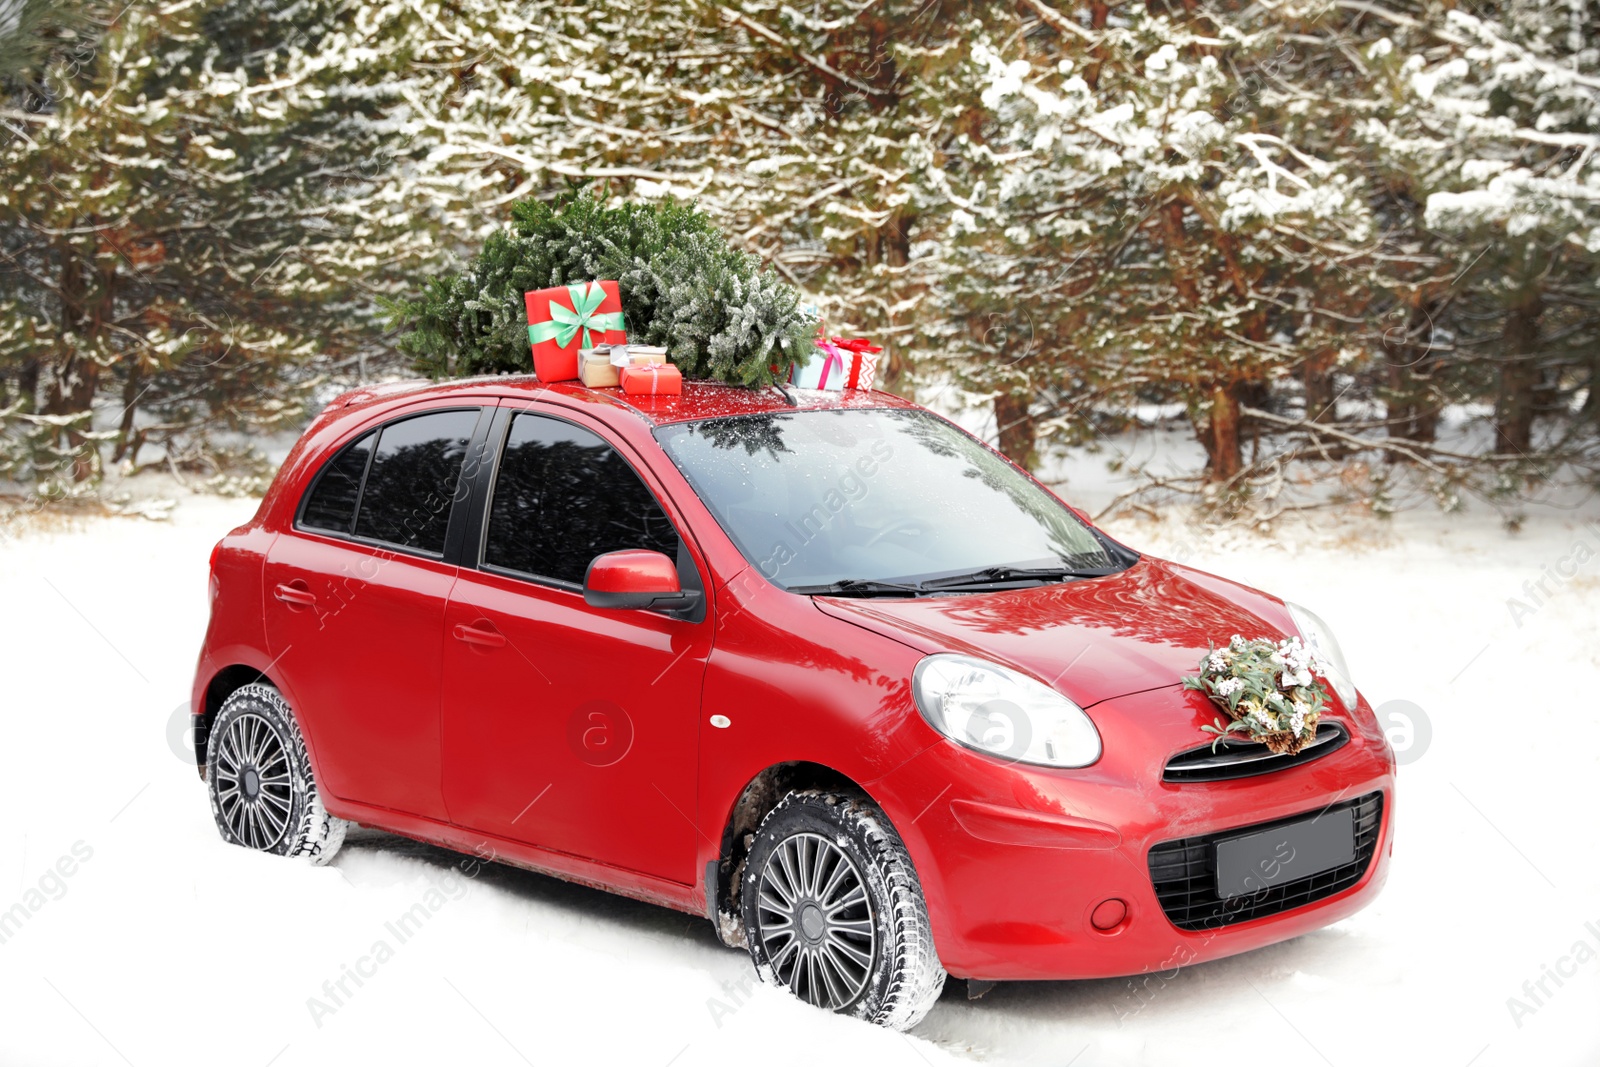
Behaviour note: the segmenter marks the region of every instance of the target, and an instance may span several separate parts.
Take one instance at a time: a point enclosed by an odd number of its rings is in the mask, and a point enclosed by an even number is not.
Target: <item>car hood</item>
[[[820,610],[928,653],[953,652],[980,657],[1026,671],[1058,689],[1084,708],[1114,697],[1173,685],[1194,672],[1207,648],[1224,644],[1233,636],[1280,638],[1296,631],[1281,601],[1256,590],[1188,567],[1144,556],[1130,568],[1114,575],[1009,590],[916,598],[814,598]]]

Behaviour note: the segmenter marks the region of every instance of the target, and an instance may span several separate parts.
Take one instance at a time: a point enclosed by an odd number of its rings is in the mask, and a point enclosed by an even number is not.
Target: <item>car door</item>
[[[532,410],[506,408],[490,434],[500,445],[498,466],[487,489],[478,567],[470,550],[447,607],[443,663],[444,793],[453,822],[470,829],[689,884],[694,880],[696,763],[700,694],[713,631],[703,602],[689,616],[588,607],[581,586],[589,562],[600,553],[627,548],[655,549],[676,557],[684,587],[705,590],[694,556],[664,509],[646,469],[601,435],[599,426]]]
[[[446,818],[440,783],[439,688],[445,605],[459,568],[445,558],[452,523],[461,521],[454,504],[467,454],[483,409],[458,407],[410,414],[364,432],[335,455],[314,478],[297,513],[294,528],[274,540],[264,568],[266,630],[274,667],[292,694],[318,760],[319,785],[345,800],[441,820]]]

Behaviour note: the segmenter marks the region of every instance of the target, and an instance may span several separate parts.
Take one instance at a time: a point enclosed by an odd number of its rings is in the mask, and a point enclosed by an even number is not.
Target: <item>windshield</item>
[[[923,582],[966,577],[974,581],[1053,580],[1073,573],[1117,570],[1129,562],[1037,484],[950,423],[924,411],[894,409],[792,411],[667,425],[656,432],[658,440],[747,559],[779,586],[796,592],[821,592],[836,584],[892,583],[920,591]],[[979,574],[996,569],[1042,572],[1034,575]]]

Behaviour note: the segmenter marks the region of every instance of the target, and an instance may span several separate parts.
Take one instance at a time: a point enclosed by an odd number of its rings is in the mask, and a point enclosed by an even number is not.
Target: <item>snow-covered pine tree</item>
[[[1302,36],[1292,13],[1258,8],[1231,12],[1226,32],[1218,35],[1214,12],[1136,3],[1071,19],[1041,2],[1038,27],[1003,44],[985,41],[974,54],[989,79],[982,98],[990,114],[966,147],[964,206],[952,214],[952,243],[961,249],[951,317],[965,316],[969,329],[951,342],[961,380],[986,392],[1012,395],[1020,422],[1028,418],[1025,398],[1043,395],[1050,425],[1083,436],[1097,412],[1145,401],[1185,403],[1215,482],[1234,479],[1244,460],[1241,408],[1295,371],[1311,352],[1341,353],[1340,324],[1321,307],[1328,289],[1362,284],[1341,257],[1371,237],[1360,177],[1323,152],[1312,125],[1320,117],[1291,89],[1280,88]]]
[[[158,445],[171,466],[209,467],[207,438],[216,426],[269,426],[302,418],[305,394],[332,360],[376,348],[371,299],[359,294],[384,262],[437,253],[431,234],[406,227],[382,173],[362,170],[391,157],[396,127],[382,112],[405,91],[383,54],[343,28],[369,16],[367,7],[335,1],[279,6],[212,0],[172,8],[91,3],[73,34],[51,29],[38,60],[6,84],[7,124],[19,131],[0,147],[6,181],[0,199],[0,364],[15,400],[7,428],[47,426],[54,448],[71,456],[64,467],[42,454],[12,467],[11,476],[44,488],[87,481],[101,467],[101,435],[115,439],[110,458],[136,463],[142,444]]]
[[[902,390],[950,380],[994,398],[1003,447],[1025,461],[1042,432],[1087,435],[1128,400],[1169,400],[1191,409],[1219,473],[1264,424],[1229,417],[1236,405],[1329,419],[1375,397],[1388,403],[1390,432],[1426,441],[1444,400],[1500,398],[1505,436],[1520,441],[1518,396],[1554,417],[1584,396],[1596,416],[1591,240],[1593,166],[1594,1],[1502,0],[1455,13],[1445,0],[1062,6],[1046,0],[697,4],[463,0],[279,3],[206,0],[173,8],[90,6],[85,30],[51,30],[25,81],[7,80],[0,217],[0,408],[8,428],[61,443],[71,476],[94,470],[85,412],[97,406],[124,459],[144,441],[176,447],[219,420],[293,417],[318,376],[396,366],[374,320],[379,296],[419,299],[419,279],[459,271],[521,201],[552,202],[569,178],[608,184],[627,203],[694,201],[719,230],[823,306],[831,333],[864,332],[890,345],[889,382]],[[522,345],[516,314],[484,319],[471,288],[432,301]],[[1538,278],[1541,311],[1512,317],[1507,276]],[[1264,457],[1293,442],[1259,438]]]
[[[1391,87],[1405,112],[1373,142],[1407,175],[1416,200],[1426,202],[1424,224],[1451,277],[1447,326],[1446,400],[1474,399],[1487,389],[1494,403],[1493,451],[1514,459],[1558,452],[1570,458],[1588,447],[1600,422],[1600,316],[1600,62],[1600,5],[1591,0],[1507,0],[1471,8],[1375,9],[1389,38],[1372,49],[1391,75]],[[1542,441],[1535,435],[1536,418],[1549,419]],[[1577,424],[1571,418],[1580,399],[1585,407]]]
[[[440,244],[466,257],[484,247],[484,221],[522,197],[554,198],[569,176],[604,181],[633,201],[671,197],[694,201],[737,246],[753,252],[822,307],[833,333],[867,332],[890,346],[888,380],[907,390],[914,385],[904,343],[938,312],[922,302],[939,277],[942,222],[949,201],[938,179],[944,159],[977,112],[977,73],[965,62],[976,27],[991,19],[1008,34],[1019,25],[1011,4],[892,0],[870,6],[832,0],[803,8],[760,0],[738,5],[690,5],[598,0],[579,9],[539,1],[512,10],[483,0],[423,3],[418,11],[427,30],[406,45],[421,63],[413,93],[420,122],[410,184],[431,189],[439,199]],[[444,194],[466,183],[479,193],[444,205]],[[451,62],[470,63],[470,73],[428,71]]]

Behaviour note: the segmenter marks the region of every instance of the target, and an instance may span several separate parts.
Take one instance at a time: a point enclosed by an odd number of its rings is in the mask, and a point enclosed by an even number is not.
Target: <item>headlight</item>
[[[1328,680],[1346,708],[1353,711],[1356,705],[1357,692],[1341,650],[1330,629],[1320,617],[1307,609],[1296,604],[1284,602],[1303,640],[1326,665]]]
[[[921,714],[939,732],[962,745],[997,758],[1056,767],[1083,767],[1095,762],[1102,752],[1097,729],[1082,709],[1055,690],[1024,674],[968,656],[938,653],[924,658],[915,669],[913,684],[915,700]]]

